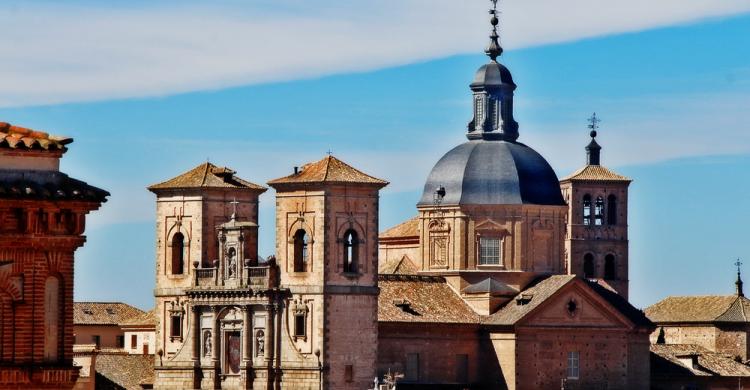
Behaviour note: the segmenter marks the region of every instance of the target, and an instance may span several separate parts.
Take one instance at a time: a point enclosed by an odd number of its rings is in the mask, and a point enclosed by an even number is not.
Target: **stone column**
[[[192,317],[191,319],[193,327],[192,331],[193,337],[193,342],[192,359],[196,365],[199,365],[200,359],[201,340],[200,323],[200,307],[193,304],[191,307]]]
[[[275,341],[274,343],[275,336],[273,331],[274,329],[274,319],[275,315],[274,306],[270,303],[265,306],[266,312],[266,320],[264,346],[264,358],[267,371],[267,389],[273,389],[274,387],[275,375],[274,364],[274,349]]]
[[[242,354],[243,364],[247,366],[251,365],[251,355],[253,336],[254,338],[252,327],[251,318],[252,312],[250,305],[242,307],[243,315],[243,337],[242,341],[243,345],[242,350]]]
[[[213,309],[214,316],[214,320],[212,330],[212,354],[211,359],[213,364],[217,369],[220,368],[219,365],[220,345],[222,341],[220,335],[220,321],[218,315],[221,307],[215,306],[211,309]]]
[[[278,301],[274,303],[274,309],[276,316],[274,338],[274,345],[275,351],[274,355],[275,359],[275,373],[274,377],[275,383],[275,389],[280,390],[281,388],[280,368],[281,364],[281,344],[282,322],[282,314],[283,307]]]

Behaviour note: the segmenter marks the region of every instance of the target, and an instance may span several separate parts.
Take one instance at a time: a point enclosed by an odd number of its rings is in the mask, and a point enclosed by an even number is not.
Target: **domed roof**
[[[557,177],[554,171],[544,158],[531,148],[521,143],[498,140],[488,140],[478,139],[461,144],[444,155],[433,168],[427,179],[419,206],[433,205],[435,190],[441,186],[446,189],[441,205],[497,205],[502,204],[515,205],[524,204],[547,205],[565,205]]]
[[[511,86],[514,90],[516,86],[513,81],[511,73],[505,66],[495,61],[492,61],[481,66],[476,73],[473,81],[470,86],[472,90],[484,88],[496,88],[505,85]]]

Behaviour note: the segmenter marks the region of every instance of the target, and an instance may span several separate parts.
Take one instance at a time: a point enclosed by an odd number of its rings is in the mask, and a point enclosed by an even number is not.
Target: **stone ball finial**
[[[494,15],[491,19],[491,25],[493,26],[497,26],[499,22],[498,18],[495,16]]]
[[[590,135],[593,139],[594,138],[597,136],[597,132],[596,130],[592,130],[590,133]]]

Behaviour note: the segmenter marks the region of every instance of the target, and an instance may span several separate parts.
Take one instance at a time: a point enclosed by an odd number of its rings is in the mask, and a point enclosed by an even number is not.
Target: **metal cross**
[[[327,155],[331,156],[332,154],[332,150],[329,148],[327,152]]]
[[[595,111],[593,114],[588,120],[589,123],[588,128],[594,131],[598,130],[599,126],[599,124],[601,121],[596,115]]]
[[[738,258],[736,262],[733,264],[737,266],[738,274],[740,271],[740,267],[743,263],[741,262],[739,258]]]
[[[238,200],[237,202],[235,197],[232,202],[229,203],[232,204],[233,208],[233,217],[236,216],[236,208],[239,203]]]

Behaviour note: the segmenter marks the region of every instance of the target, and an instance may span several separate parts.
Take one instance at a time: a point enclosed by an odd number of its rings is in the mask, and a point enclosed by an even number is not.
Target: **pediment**
[[[475,228],[477,230],[488,230],[502,232],[507,232],[506,227],[502,225],[497,222],[490,219],[486,219],[476,223]]]
[[[518,323],[518,327],[591,327],[617,329],[629,329],[635,325],[622,313],[585,284],[582,280],[575,280],[549,297],[537,308]]]

